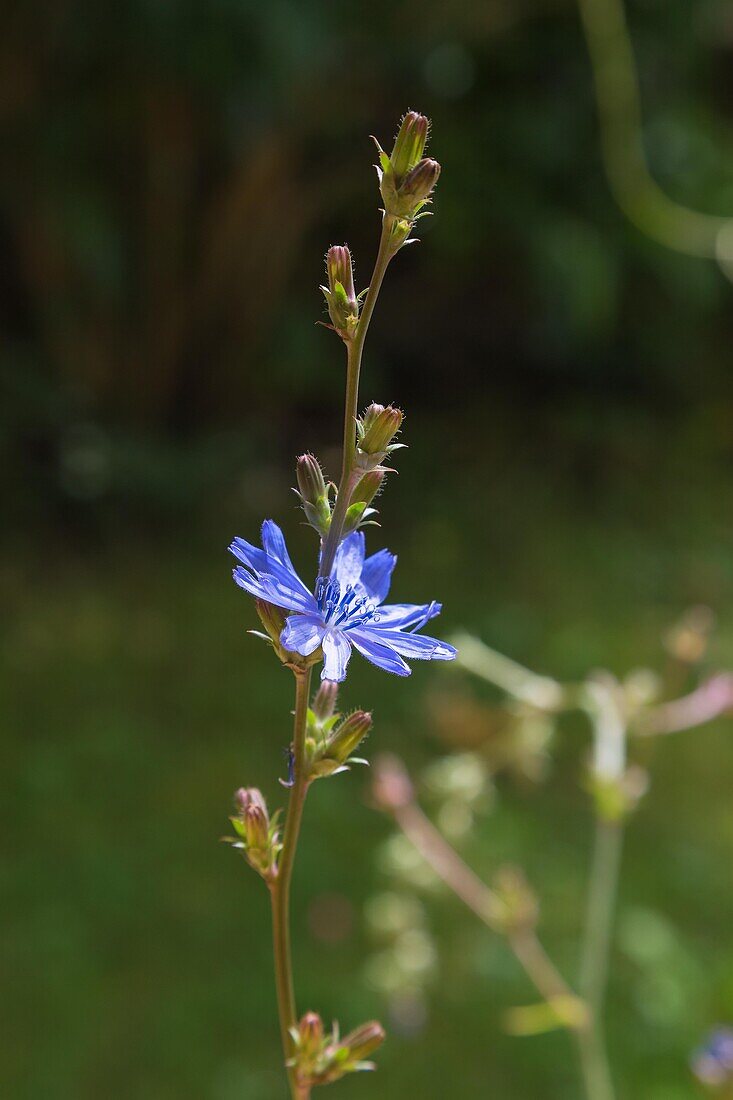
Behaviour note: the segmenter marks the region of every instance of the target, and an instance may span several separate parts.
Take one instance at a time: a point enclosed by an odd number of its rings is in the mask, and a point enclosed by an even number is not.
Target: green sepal
[[[347,510],[344,522],[344,535],[348,534],[358,529],[361,520],[367,507],[366,502],[362,501],[351,504]]]

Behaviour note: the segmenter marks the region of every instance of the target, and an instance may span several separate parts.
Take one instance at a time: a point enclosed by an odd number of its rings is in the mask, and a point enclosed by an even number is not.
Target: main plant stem
[[[298,1020],[294,989],[290,928],[290,886],[308,784],[305,766],[305,742],[307,711],[309,703],[311,673],[311,669],[295,672],[296,692],[293,731],[294,781],[290,796],[277,875],[270,887],[272,906],[274,957],[279,1017],[284,1058],[286,1064],[292,1056],[293,1046],[290,1030],[296,1026]],[[299,1087],[295,1067],[288,1067],[287,1072],[292,1100],[308,1100],[311,1090]]]
[[[582,1070],[587,1100],[613,1100],[615,1096],[606,1049],[603,1027],[603,1011],[609,964],[610,949],[623,837],[623,825],[618,821],[611,821],[598,817],[596,822],[595,837],[581,958],[580,993],[589,1008],[589,1025],[578,1034]]]
[[[356,450],[356,422],[358,410],[360,369],[366,336],[377,299],[389,262],[395,253],[391,243],[393,219],[385,214],[383,221],[379,248],[371,281],[360,315],[359,322],[353,339],[347,341],[347,371],[342,468],[337,497],[328,534],[324,542],[319,573],[325,578],[330,575],[337,548],[341,540],[345,520],[358,474],[354,469]]]

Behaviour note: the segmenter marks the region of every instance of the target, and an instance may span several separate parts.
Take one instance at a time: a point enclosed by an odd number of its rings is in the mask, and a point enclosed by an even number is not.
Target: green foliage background
[[[8,1016],[1,1031],[3,1093],[16,1099],[275,1100],[281,1096],[266,900],[259,882],[218,842],[236,785],[256,782],[275,801],[288,733],[289,681],[252,638],[253,610],[231,584],[225,547],[234,533],[251,537],[264,514],[281,521],[305,572],[315,550],[289,495],[293,455],[309,447],[336,469],[343,373],[338,342],[317,327],[322,254],[329,243],[348,239],[364,286],[379,232],[369,132],[386,142],[407,105],[430,113],[443,172],[434,218],[390,272],[368,347],[363,395],[407,408],[406,442],[373,542],[398,549],[397,599],[443,599],[445,632],[464,626],[515,657],[561,677],[659,662],[661,631],[690,603],[709,603],[721,620],[711,662],[733,663],[730,491],[733,429],[730,359],[733,288],[713,265],[668,253],[628,225],[612,202],[602,171],[590,72],[574,4],[553,0],[338,5],[328,2],[52,3],[30,0],[7,18],[1,105],[7,166],[0,190],[2,313],[0,435],[2,646],[0,715],[5,776],[2,963]],[[716,1021],[733,1018],[732,729],[725,720],[659,747],[651,792],[629,834],[611,987],[610,1040],[621,1099],[690,1100],[698,1094],[687,1066],[689,1050]],[[424,1032],[391,1037],[378,1075],[334,1086],[344,1096],[567,1098],[578,1095],[571,1048],[563,1034],[522,1041],[502,1034],[501,1011],[533,996],[504,950],[447,897],[431,903],[443,954]],[[646,110],[646,143],[656,177],[675,198],[714,213],[733,212],[730,19],[721,3],[632,2],[629,12]],[[360,774],[315,787],[296,873],[297,970],[301,1001],[348,1026],[386,1007],[364,980],[363,900],[383,885],[373,852],[390,827],[364,804]],[[543,898],[545,939],[572,978],[589,838],[579,729],[561,731],[551,781],[537,792],[501,783],[499,802],[466,853],[481,872],[508,858],[523,862]],[[345,701],[376,709],[370,751],[396,746],[416,766],[436,753],[427,692],[452,672],[420,667],[406,684],[354,666]],[[310,902],[336,894],[354,905],[344,937],[325,941]]]

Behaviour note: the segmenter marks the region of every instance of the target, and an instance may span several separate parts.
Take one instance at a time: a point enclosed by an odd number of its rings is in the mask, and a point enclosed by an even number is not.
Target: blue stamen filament
[[[341,627],[345,629],[361,626],[371,621],[378,622],[377,606],[376,602],[371,602],[366,595],[359,595],[355,586],[350,584],[345,587],[342,595],[341,584],[335,579],[319,578],[316,585],[315,598],[325,623],[333,627]]]

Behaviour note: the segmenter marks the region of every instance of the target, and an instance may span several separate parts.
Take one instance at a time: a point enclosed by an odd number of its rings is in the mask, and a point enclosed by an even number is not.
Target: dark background
[[[513,657],[565,678],[602,664],[618,673],[661,662],[661,634],[689,604],[709,604],[720,620],[711,662],[733,663],[731,488],[733,484],[732,286],[714,263],[667,251],[628,223],[613,201],[603,171],[590,67],[576,8],[569,0],[344,4],[230,1],[27,2],[4,14],[2,89],[0,432],[2,647],[3,844],[4,1094],[15,1098],[277,1099],[281,1087],[265,891],[233,853],[218,844],[236,785],[257,783],[276,801],[292,686],[262,645],[243,631],[256,625],[252,605],[232,584],[225,546],[235,533],[253,539],[264,515],[280,521],[303,573],[313,569],[315,547],[290,495],[294,455],[311,448],[336,472],[344,375],[340,342],[321,327],[322,256],[330,243],[349,241],[361,289],[368,281],[380,226],[371,132],[386,146],[408,106],[433,118],[432,152],[444,165],[434,215],[391,267],[368,341],[362,396],[406,408],[405,443],[370,544],[400,551],[395,598],[444,601],[443,632],[467,627]],[[611,983],[610,1042],[621,1098],[677,1100],[698,1096],[687,1054],[711,1025],[733,1016],[732,731],[725,720],[659,747],[651,792],[630,830]],[[432,899],[439,962],[422,1031],[390,1038],[378,1076],[336,1085],[342,1096],[579,1097],[567,1037],[507,1038],[501,1012],[534,996],[502,948],[445,896]],[[733,213],[732,26],[727,5],[707,0],[633,0],[628,14],[641,74],[647,148],[656,178],[675,199],[712,214]],[[348,1026],[389,1009],[362,964],[372,949],[361,914],[366,899],[384,885],[375,852],[390,826],[365,806],[363,774],[317,785],[309,805],[294,889],[299,1000]],[[484,874],[506,857],[524,862],[545,903],[544,937],[572,979],[590,829],[579,728],[558,734],[555,769],[541,790],[500,780],[498,799],[466,850]],[[416,767],[438,753],[428,693],[454,673],[433,665],[400,683],[354,660],[344,702],[376,710],[369,752],[395,746]],[[336,905],[337,933],[323,932]]]

